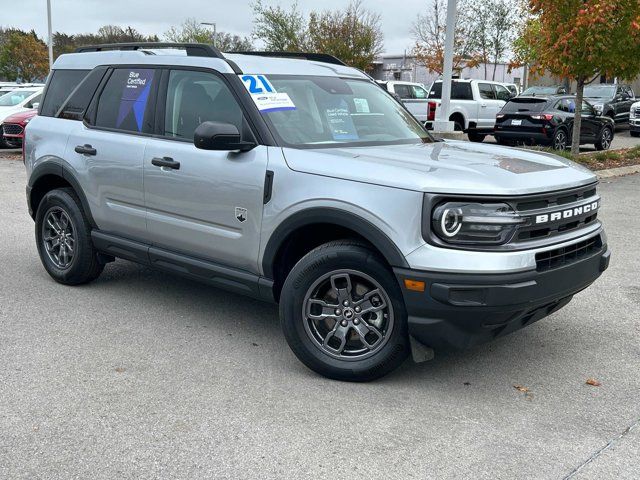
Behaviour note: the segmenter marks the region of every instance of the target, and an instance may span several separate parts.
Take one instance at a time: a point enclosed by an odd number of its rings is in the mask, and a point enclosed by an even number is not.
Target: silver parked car
[[[555,155],[458,141],[437,141],[400,105],[366,75],[327,55],[263,53],[223,54],[210,46],[195,44],[122,44],[87,47],[57,58],[38,113],[25,132],[25,163],[28,175],[27,198],[41,261],[52,278],[63,284],[76,285],[95,280],[111,260],[122,258],[279,304],[282,327],[291,349],[306,366],[330,378],[361,381],[378,378],[397,368],[412,351],[416,361],[429,358],[434,349],[467,347],[520,329],[560,309],[607,268],[610,254],[598,213],[600,202],[594,173]]]

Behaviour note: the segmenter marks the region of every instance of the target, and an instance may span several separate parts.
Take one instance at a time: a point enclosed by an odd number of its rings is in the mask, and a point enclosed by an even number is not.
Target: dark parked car
[[[586,86],[584,90],[584,98],[590,102],[598,113],[614,120],[616,124],[627,124],[629,121],[629,116],[631,107],[635,101],[635,95],[631,87],[627,85],[600,84]]]
[[[529,87],[522,92],[520,96],[539,96],[558,95],[562,95],[570,93],[565,86],[559,85],[554,86],[533,86]]]
[[[513,99],[506,103],[496,118],[495,135],[496,141],[501,144],[520,143],[550,145],[555,149],[562,150],[570,145],[576,103],[575,96],[525,97],[520,96]],[[609,148],[614,135],[614,123],[611,118],[600,116],[588,102],[584,101],[582,107],[581,144],[594,144],[597,150],[605,150]]]

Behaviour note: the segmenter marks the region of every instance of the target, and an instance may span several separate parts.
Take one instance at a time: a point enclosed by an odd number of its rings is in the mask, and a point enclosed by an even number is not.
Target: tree
[[[253,46],[250,38],[246,37],[242,37],[224,32],[217,32],[205,25],[202,25],[196,18],[189,18],[178,27],[174,26],[169,29],[164,35],[165,39],[170,42],[187,43],[201,43],[210,44],[215,46],[222,51],[230,52],[252,50]]]
[[[308,23],[298,8],[297,2],[294,2],[292,6],[288,11],[279,6],[265,6],[261,0],[257,0],[253,5],[254,17],[254,23],[253,36],[263,41],[265,50],[270,51],[280,51],[299,52],[307,50],[308,40]]]
[[[572,153],[578,154],[581,128],[581,108],[585,86],[601,76],[629,79],[640,74],[640,0],[565,0],[560,2],[556,0],[529,0],[529,10],[530,18],[524,30],[522,39],[517,44],[516,55],[520,63],[530,63],[533,73],[541,73],[546,70],[555,75],[575,80],[577,84],[576,105],[572,137]]]
[[[431,72],[442,74],[444,62],[444,48],[446,32],[446,0],[433,0],[431,8],[423,14],[418,14],[417,19],[413,24],[412,31],[416,43],[413,50],[417,62],[423,65]],[[467,67],[472,68],[478,65],[482,59],[477,50],[477,43],[474,39],[473,32],[476,27],[474,20],[475,13],[469,0],[459,0],[458,5],[456,26],[454,40],[454,57],[453,62],[454,70],[459,70]]]
[[[311,12],[309,23],[309,41],[314,51],[331,54],[352,66],[364,70],[369,69],[376,56],[383,51],[383,36],[380,25],[380,16],[363,8],[361,0],[357,0],[350,3],[343,11],[325,11],[321,13]]]
[[[39,39],[33,30],[28,33],[17,30],[13,30],[6,36],[0,49],[0,76],[4,76],[10,81],[15,81],[19,79],[25,82],[31,82],[45,78],[49,70],[48,55],[47,48],[44,42]]]
[[[517,13],[519,0],[469,0],[468,9],[474,13],[469,20],[470,41],[480,60],[484,65],[484,78],[488,79],[488,64],[493,63],[493,71],[491,79],[495,80],[497,64],[506,60],[505,56],[511,50],[516,34],[518,22]]]
[[[61,54],[74,52],[76,48],[85,45],[92,45],[110,43],[145,42],[156,42],[160,39],[155,35],[145,36],[132,27],[128,26],[124,28],[114,25],[106,25],[98,29],[97,33],[88,33],[72,35],[56,31],[53,35],[53,44],[54,58],[57,58]]]

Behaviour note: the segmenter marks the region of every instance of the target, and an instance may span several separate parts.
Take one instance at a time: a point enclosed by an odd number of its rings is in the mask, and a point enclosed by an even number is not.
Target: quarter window
[[[142,68],[115,69],[103,89],[98,101],[95,126],[126,131],[150,133],[153,129],[153,113],[152,102],[148,101],[157,80],[158,71],[154,69]]]
[[[213,74],[203,72],[191,71],[172,70],[169,76],[164,123],[164,135],[170,137],[192,141],[196,128],[205,121],[213,121],[234,124],[242,133],[242,111],[232,93],[222,79]]]
[[[44,116],[55,116],[60,108],[71,93],[87,75],[90,70],[54,70],[45,91],[45,95],[40,110],[39,115]]]

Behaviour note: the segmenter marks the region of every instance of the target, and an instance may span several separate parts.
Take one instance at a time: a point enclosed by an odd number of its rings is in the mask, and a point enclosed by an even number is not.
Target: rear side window
[[[55,116],[65,101],[71,93],[89,73],[89,70],[54,70],[46,88],[44,99],[42,103],[39,115],[44,116]]]
[[[452,89],[451,98],[454,100],[473,100],[473,95],[470,82],[460,82],[452,81]],[[442,91],[442,82],[435,82],[432,86],[430,91],[428,97],[434,99],[441,99]]]
[[[99,67],[90,72],[79,85],[75,89],[71,94],[62,108],[58,115],[61,118],[73,120],[82,120],[84,113],[89,105],[94,94],[107,70],[107,67]]]
[[[555,107],[557,110],[562,111],[568,113],[575,113],[576,108],[575,107],[575,100],[573,99],[562,99],[557,103]]]
[[[158,81],[159,70],[146,68],[124,68],[114,70],[101,93],[98,101],[95,122],[95,126],[106,128],[139,133],[151,133],[153,129],[153,103],[149,99]]]
[[[502,109],[502,113],[534,112],[539,112],[544,111],[548,103],[546,99],[524,98],[516,98],[509,101],[504,105]]]

